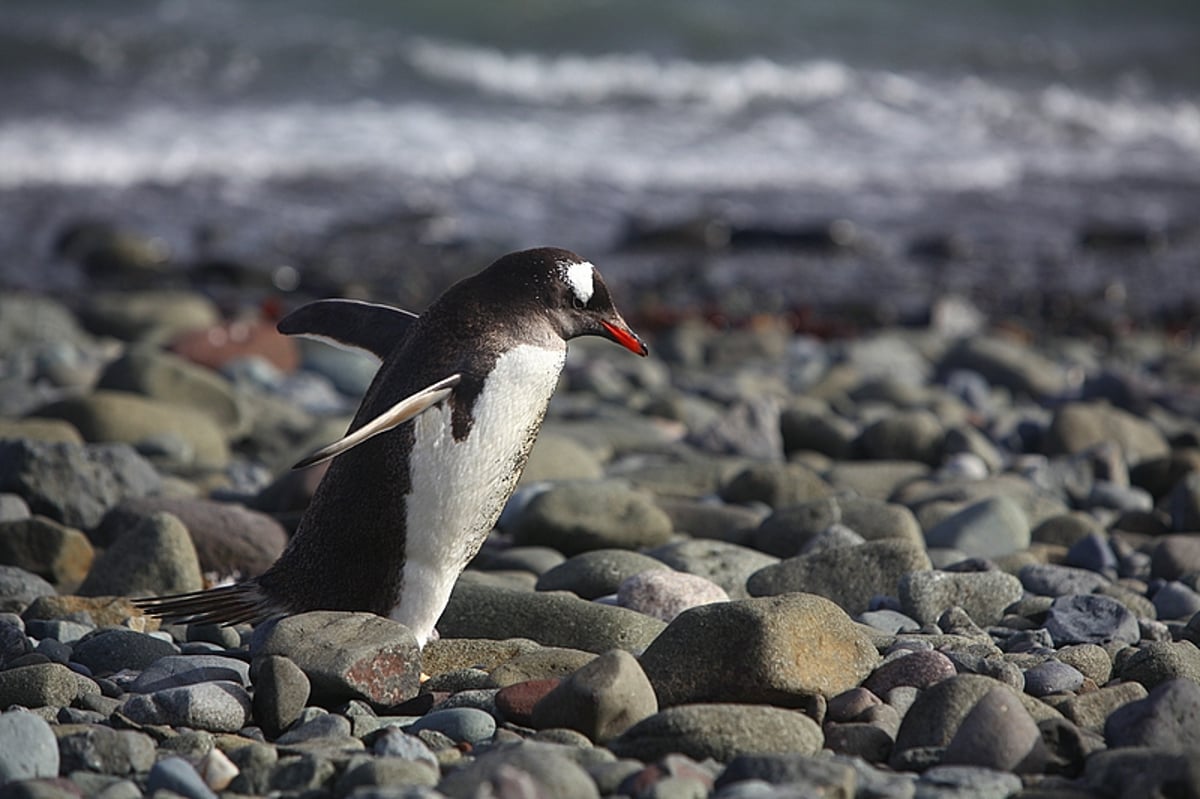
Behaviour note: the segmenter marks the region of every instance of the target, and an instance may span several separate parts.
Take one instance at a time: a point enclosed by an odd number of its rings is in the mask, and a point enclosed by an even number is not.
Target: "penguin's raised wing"
[[[328,460],[375,436],[392,429],[416,416],[449,396],[454,386],[460,382],[462,375],[456,373],[425,388],[405,398],[388,410],[339,440],[317,450],[297,463],[292,469],[302,469]]]
[[[279,332],[288,335],[297,335],[325,340],[336,345],[361,349],[373,354],[383,361],[405,335],[417,315],[388,305],[348,299],[325,299],[309,303],[289,313],[276,324]]]

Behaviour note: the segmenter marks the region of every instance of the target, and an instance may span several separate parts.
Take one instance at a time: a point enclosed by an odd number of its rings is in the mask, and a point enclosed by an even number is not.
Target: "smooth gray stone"
[[[439,622],[439,631],[444,638],[483,638],[490,639],[527,638],[546,646],[570,648],[599,653],[616,647],[640,652],[666,627],[663,622],[628,609],[588,602],[570,595],[529,592],[459,581]]]
[[[126,699],[119,710],[129,718],[141,724],[163,724],[217,732],[235,732],[245,726],[251,715],[251,697],[240,684],[231,682],[207,682],[180,687],[164,689],[150,694],[133,694]]]
[[[955,548],[973,557],[993,558],[1008,555],[1029,547],[1031,531],[1029,521],[1021,507],[1015,501],[999,494],[972,504],[935,525],[926,532],[926,541],[929,547]]]
[[[145,670],[161,658],[179,654],[178,648],[172,643],[158,637],[128,629],[116,628],[99,629],[74,644],[73,659],[86,666],[98,675],[110,674],[124,669]]]
[[[584,599],[593,599],[615,593],[622,582],[627,578],[650,569],[665,569],[664,564],[650,556],[622,549],[599,549],[581,553],[570,558],[540,575],[536,584],[537,591],[570,590]]]
[[[459,707],[433,711],[427,714],[405,730],[412,736],[424,730],[433,730],[443,733],[456,742],[466,742],[477,746],[491,740],[496,730],[496,720],[490,713],[472,707]]]
[[[131,730],[116,730],[99,723],[76,725],[60,725],[57,730],[58,748],[61,759],[61,768],[64,773],[83,770],[118,776],[146,773],[153,766],[156,756],[155,742],[149,735]]]
[[[741,754],[760,753],[794,753],[814,755],[822,748],[824,737],[819,726],[805,714],[766,705],[718,704],[697,703],[668,708],[640,722],[609,743],[609,749],[619,757],[631,757],[649,761],[677,752],[699,761],[710,758],[726,763]]]
[[[1086,643],[1102,644],[1113,643],[1136,644],[1141,637],[1137,619],[1127,608],[1115,599],[1097,594],[1077,594],[1058,597],[1052,604],[1045,620],[1045,626],[1056,646]]]
[[[58,776],[60,764],[60,755],[56,737],[48,723],[38,715],[21,710],[11,710],[0,714],[0,785],[14,781]]]
[[[691,539],[663,545],[645,552],[674,569],[703,577],[722,587],[731,599],[741,599],[750,597],[746,587],[747,578],[756,571],[779,562],[778,558],[738,544],[715,540]]]
[[[519,744],[492,748],[464,767],[448,773],[437,786],[439,791],[452,799],[473,799],[478,796],[495,795],[507,784],[520,787],[516,795],[521,796],[570,797],[574,799],[599,799],[599,794],[594,783],[583,768],[575,761],[570,747],[536,742],[526,742]]]
[[[1105,739],[1111,747],[1145,747],[1168,751],[1183,751],[1200,748],[1200,727],[1196,722],[1200,717],[1200,686],[1192,679],[1177,678],[1162,682],[1153,689],[1146,698],[1128,703],[1114,710],[1104,723]]]
[[[21,440],[0,440],[0,491],[16,493],[25,498],[33,512],[86,531],[97,526],[106,512],[126,496],[143,496],[160,490],[162,481],[154,467],[126,444],[104,444],[82,445]]]
[[[950,607],[961,607],[977,625],[985,626],[997,623],[1002,618],[1005,608],[1022,597],[1023,593],[1020,581],[1012,575],[998,571],[969,572],[918,571],[909,573],[900,579],[898,589],[903,612],[923,624],[935,623]]]
[[[209,681],[225,681],[238,682],[244,687],[250,684],[250,664],[242,660],[214,655],[171,655],[159,659],[145,669],[129,687],[129,691],[136,693],[151,693],[158,690]]]
[[[147,778],[147,788],[149,792],[164,790],[192,799],[217,799],[217,795],[212,791],[188,761],[179,756],[171,756],[158,761],[151,770]]]

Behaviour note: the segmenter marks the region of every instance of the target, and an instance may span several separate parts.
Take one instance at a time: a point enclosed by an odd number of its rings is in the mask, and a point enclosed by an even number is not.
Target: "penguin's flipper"
[[[321,339],[338,346],[356,348],[370,352],[382,360],[391,352],[405,335],[417,315],[404,310],[381,304],[345,299],[325,299],[306,304],[288,314],[276,323],[280,333]]]
[[[416,416],[449,396],[454,386],[460,382],[462,375],[456,373],[425,388],[407,397],[382,414],[363,425],[339,440],[319,449],[297,463],[292,469],[301,469],[317,464],[334,457],[375,436],[392,429]]]

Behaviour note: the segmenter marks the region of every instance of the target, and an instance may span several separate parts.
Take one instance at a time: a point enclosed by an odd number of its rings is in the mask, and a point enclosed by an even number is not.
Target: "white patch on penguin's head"
[[[557,264],[562,278],[568,285],[577,299],[585,305],[589,302],[594,293],[594,283],[593,279],[594,267],[590,262],[575,262],[561,261]]]

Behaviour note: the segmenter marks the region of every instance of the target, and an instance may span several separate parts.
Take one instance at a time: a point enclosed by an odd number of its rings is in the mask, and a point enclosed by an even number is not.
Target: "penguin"
[[[298,462],[297,469],[332,460],[296,530],[279,559],[263,574],[236,584],[192,593],[134,600],[144,612],[177,623],[258,623],[273,617],[317,610],[372,612],[408,626],[422,648],[431,638],[457,577],[481,547],[518,482],[564,365],[568,339],[588,335],[606,338],[643,357],[649,350],[618,313],[601,275],[591,263],[568,250],[547,247],[511,253],[450,287],[420,316],[385,305],[340,299],[322,300],[301,307],[278,322],[280,333],[321,338],[373,353],[382,362],[345,435]]]

